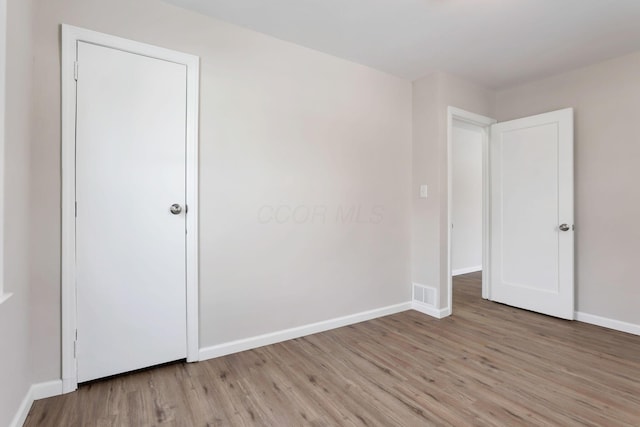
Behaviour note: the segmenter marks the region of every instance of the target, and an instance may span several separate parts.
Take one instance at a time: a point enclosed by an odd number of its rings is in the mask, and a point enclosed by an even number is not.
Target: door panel
[[[569,109],[492,125],[491,132],[491,261],[492,267],[491,284],[491,298],[495,301],[563,318],[573,319],[574,313],[573,252],[573,230],[561,231],[559,225],[565,223],[571,227],[573,223],[573,111]]]
[[[76,154],[76,198],[77,202],[76,237],[78,341],[77,346],[78,382],[86,381],[186,357],[186,280],[185,211],[175,216],[168,209],[174,203],[185,204],[186,66],[86,43],[78,42],[78,64]]]

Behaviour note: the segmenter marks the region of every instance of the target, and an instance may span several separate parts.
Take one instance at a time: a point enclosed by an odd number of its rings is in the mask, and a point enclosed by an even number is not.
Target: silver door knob
[[[570,230],[570,227],[566,224],[561,224],[559,227],[559,228],[561,231],[565,231],[565,232]]]
[[[181,213],[182,211],[182,207],[178,204],[174,204],[170,206],[170,212],[175,215],[177,215]]]

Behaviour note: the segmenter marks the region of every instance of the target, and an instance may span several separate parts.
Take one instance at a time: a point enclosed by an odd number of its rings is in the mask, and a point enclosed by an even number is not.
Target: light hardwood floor
[[[254,350],[194,364],[177,363],[81,386],[77,392],[35,402],[25,426],[253,426],[388,426],[469,425],[640,426],[640,337],[612,331],[581,323],[565,321],[485,301],[480,298],[479,273],[456,277],[454,285],[454,315],[439,321],[413,311],[406,312]]]

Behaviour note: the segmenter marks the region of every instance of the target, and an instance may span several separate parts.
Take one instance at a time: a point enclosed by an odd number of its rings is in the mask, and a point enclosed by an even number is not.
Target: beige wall
[[[495,96],[493,92],[474,83],[446,73],[437,72],[417,80],[413,84],[413,159],[412,191],[413,207],[412,274],[413,282],[440,289],[440,308],[450,307],[446,290],[448,276],[446,254],[448,224],[447,189],[447,107],[452,106],[490,117],[494,110]],[[430,196],[426,199],[418,199],[419,184],[428,184]]]
[[[635,269],[640,255],[640,201],[639,181],[640,141],[637,126],[640,109],[640,52],[601,63],[543,80],[498,92],[496,118],[502,121],[567,107],[575,108],[575,193],[577,310],[583,312],[640,325],[640,287]]]
[[[5,291],[13,293],[12,297],[0,305],[0,426],[7,426],[13,418],[32,381],[30,372],[29,325],[29,270],[28,245],[30,209],[29,202],[30,163],[29,154],[30,130],[32,126],[31,116],[32,46],[31,40],[32,24],[32,2],[28,0],[8,0],[6,95],[5,150],[4,154],[5,180],[4,200],[6,208],[4,214],[4,271],[3,278]]]
[[[32,199],[34,213],[31,269],[33,273],[33,351],[38,355],[36,382],[60,377],[60,268],[60,146],[59,23],[66,23],[201,56],[200,204],[201,208],[200,335],[204,347],[407,301],[410,297],[410,231],[411,83],[380,72],[233,26],[153,0],[39,0],[36,29],[36,122],[32,156],[34,167]],[[297,207],[295,219],[287,220],[287,214]],[[272,220],[274,209],[279,209],[278,221]]]

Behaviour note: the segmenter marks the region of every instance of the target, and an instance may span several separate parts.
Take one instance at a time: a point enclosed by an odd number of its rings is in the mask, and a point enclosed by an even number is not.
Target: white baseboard
[[[482,265],[478,265],[478,266],[469,267],[452,270],[452,276],[456,276],[470,273],[480,271],[482,271]]]
[[[34,384],[31,388],[33,400],[37,400],[60,395],[63,394],[62,384],[62,380],[55,380],[53,381]]]
[[[448,308],[440,309],[425,303],[418,301],[412,301],[412,309],[419,312],[436,318],[441,319],[450,315],[452,311]]]
[[[575,319],[582,322],[591,324],[611,329],[636,335],[640,335],[640,325],[603,317],[582,312],[575,312]]]
[[[9,300],[9,298],[14,294],[10,293],[2,293],[0,290],[0,304],[4,303],[5,301]]]
[[[12,421],[9,425],[9,427],[22,427],[27,417],[29,411],[33,402],[33,399],[31,393],[31,387],[27,392],[20,405],[17,412],[14,417]]]
[[[20,406],[9,427],[22,427],[34,401],[37,400],[54,396],[61,395],[62,393],[62,380],[55,380],[52,381],[34,384],[30,387],[22,401]]]
[[[200,349],[199,356],[200,361],[214,358],[252,349],[325,331],[397,313],[411,309],[412,305],[411,302],[406,302],[363,312],[297,327],[248,338],[212,346]]]

